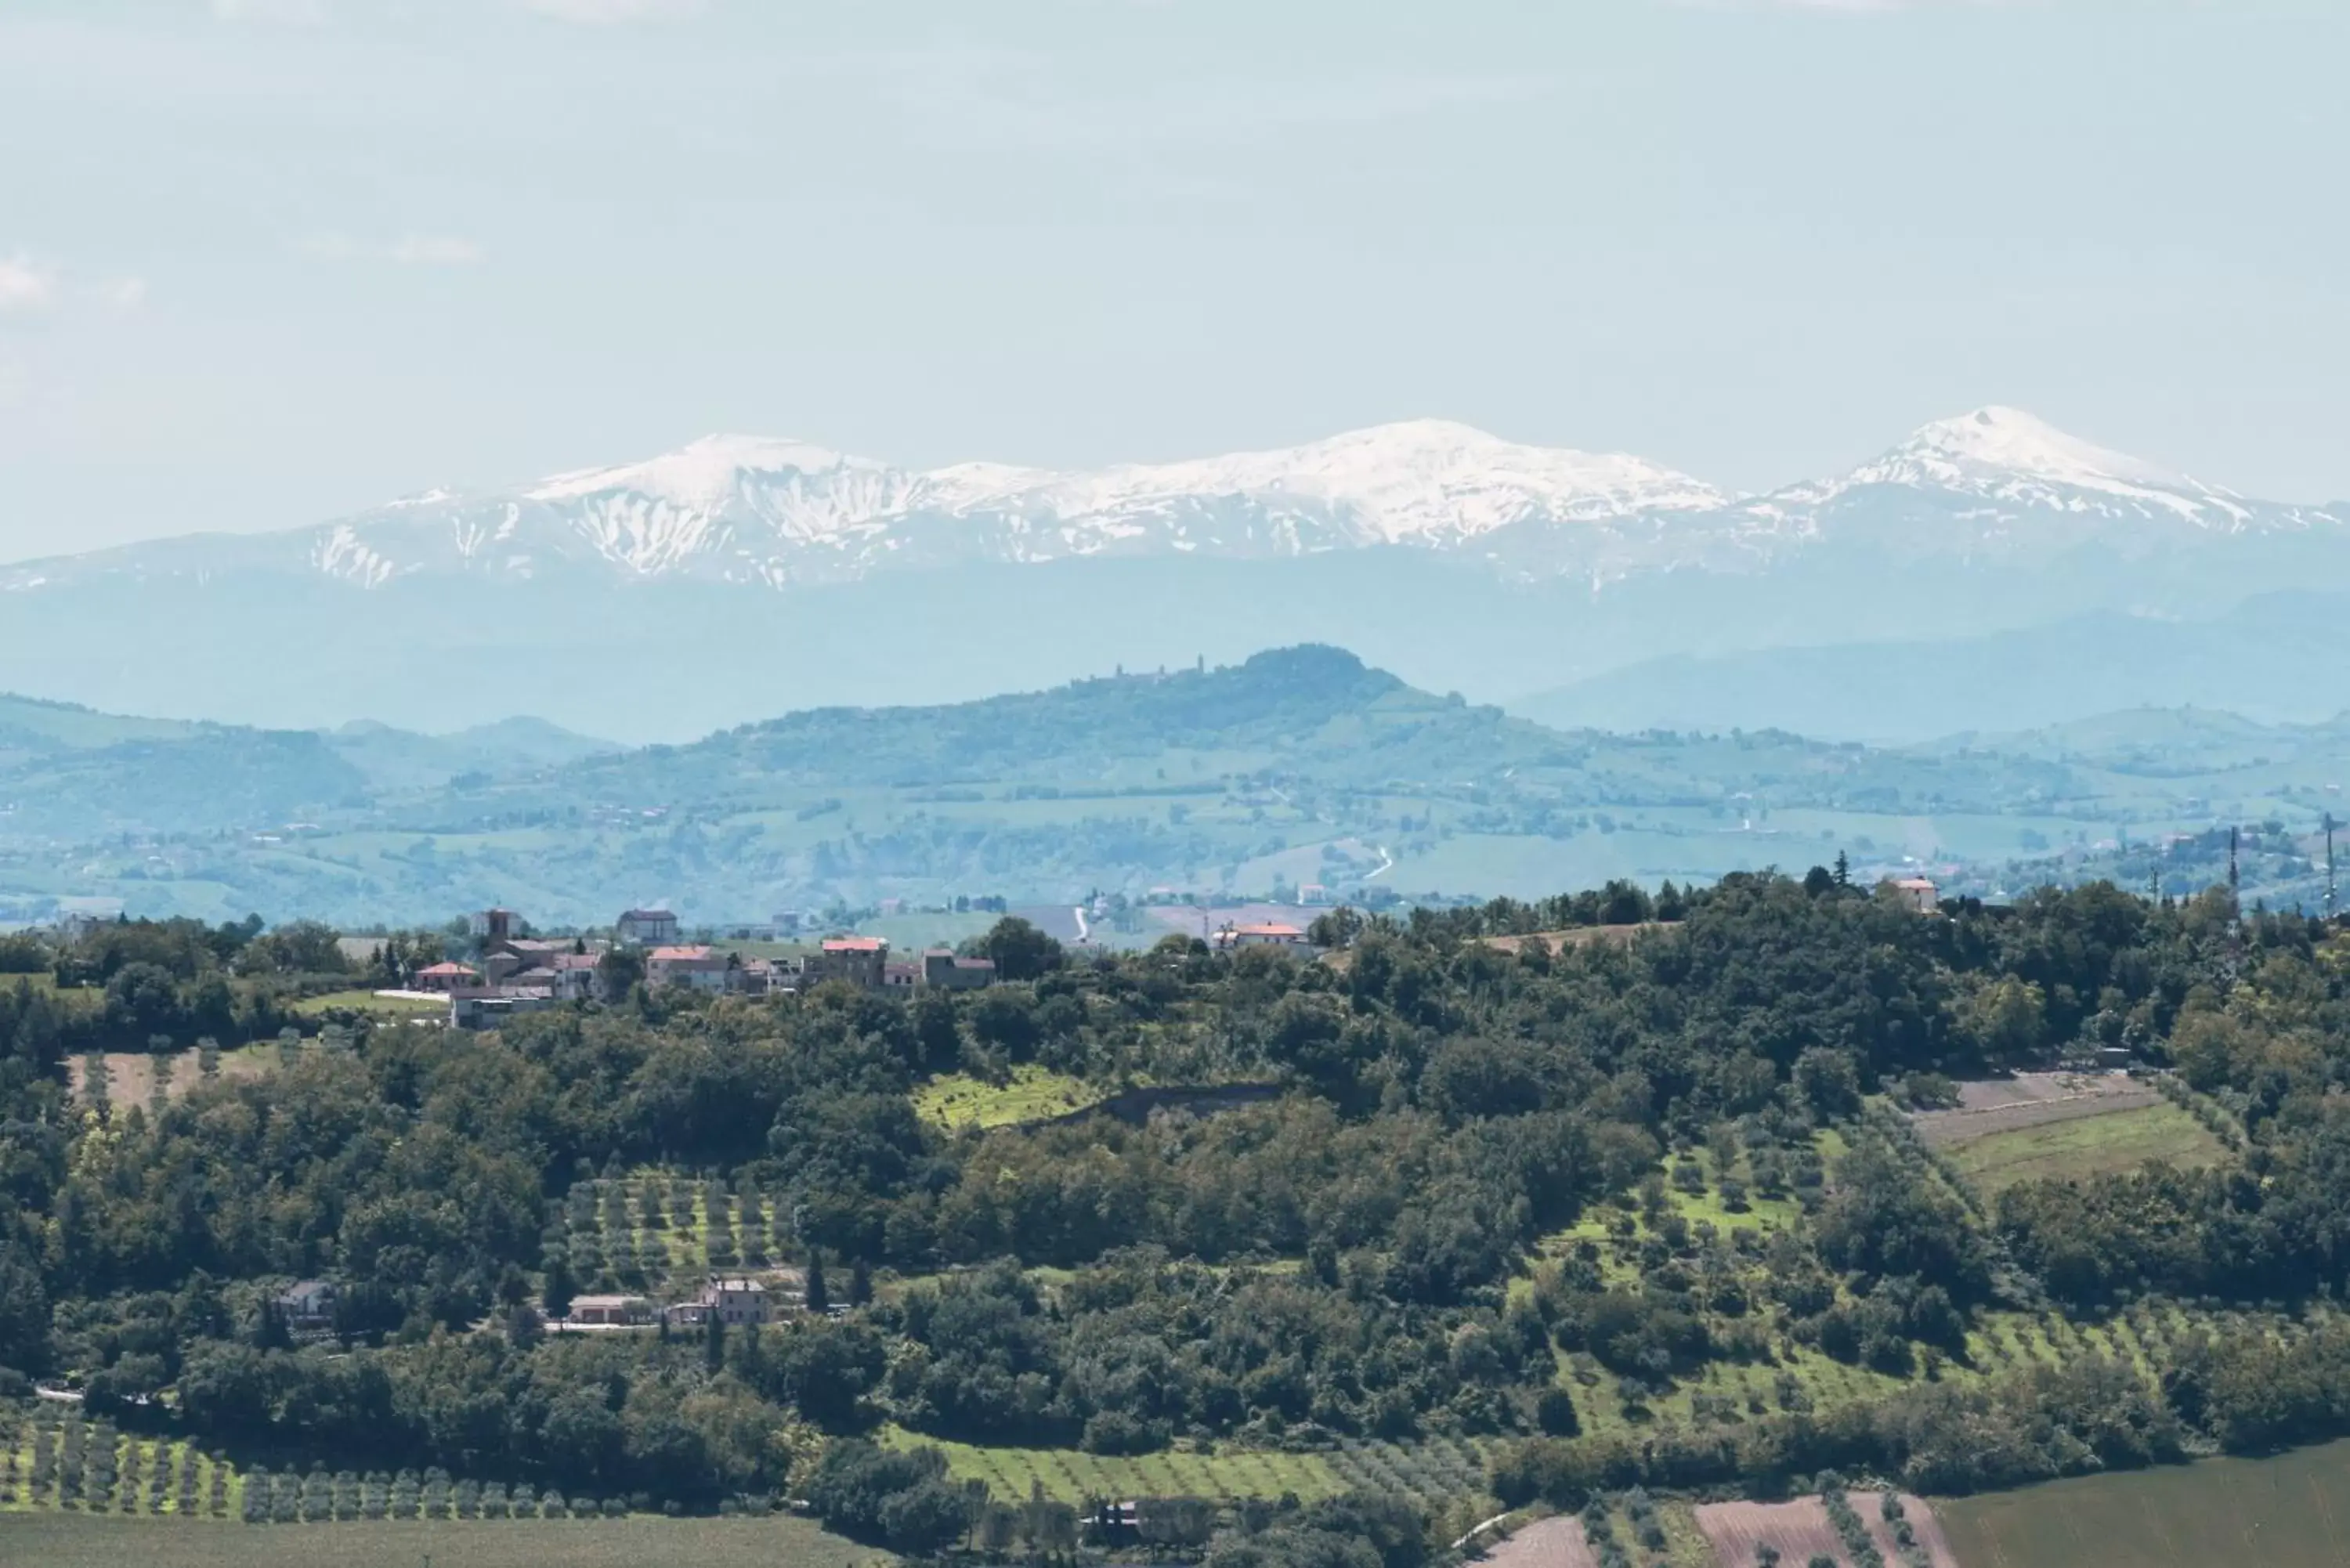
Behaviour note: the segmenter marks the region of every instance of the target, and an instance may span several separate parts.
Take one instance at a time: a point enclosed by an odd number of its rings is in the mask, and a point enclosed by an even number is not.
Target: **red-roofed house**
[[[727,957],[705,946],[666,946],[653,949],[646,958],[646,980],[654,990],[678,984],[700,991],[723,991],[727,985],[729,963]]]
[[[479,986],[482,978],[478,971],[463,964],[444,961],[418,971],[412,978],[413,988],[419,991],[446,992]]]

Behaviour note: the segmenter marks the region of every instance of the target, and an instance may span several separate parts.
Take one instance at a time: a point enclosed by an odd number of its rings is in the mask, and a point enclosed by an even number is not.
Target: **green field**
[[[203,1524],[49,1512],[0,1515],[0,1563],[38,1564],[45,1568],[116,1568],[133,1562],[151,1568],[313,1568],[327,1563],[347,1568],[846,1568],[894,1562],[884,1551],[857,1545],[799,1518],[491,1521],[387,1521],[304,1525]]]
[[[1465,1438],[1433,1438],[1413,1443],[1346,1438],[1325,1452],[1295,1453],[1223,1448],[1205,1454],[1179,1449],[1139,1456],[1105,1456],[1072,1449],[987,1447],[951,1442],[893,1428],[885,1429],[882,1440],[896,1447],[932,1446],[943,1452],[955,1479],[983,1480],[995,1497],[1008,1501],[1027,1497],[1033,1483],[1055,1499],[1078,1503],[1089,1497],[1192,1496],[1226,1501],[1245,1498],[1276,1499],[1288,1492],[1306,1501],[1351,1490],[1408,1498],[1435,1513],[1466,1504],[1482,1517],[1495,1511],[1485,1495],[1491,1443]]]
[[[393,1018],[443,1015],[449,1011],[446,1001],[378,996],[370,990],[354,989],[307,998],[296,1004],[296,1011],[306,1016],[317,1016],[332,1011],[353,1011]]]
[[[860,933],[884,938],[899,954],[910,953],[931,946],[951,946],[985,934],[1001,917],[992,913],[977,912],[956,913],[941,910],[871,918],[858,923]]]
[[[2148,1159],[2161,1158],[2180,1166],[2209,1166],[2224,1158],[2225,1150],[2186,1110],[2168,1103],[1995,1133],[1950,1147],[1949,1160],[1969,1181],[1988,1195],[2023,1181],[2044,1179],[2078,1179],[2134,1168]]]
[[[1007,1501],[1027,1498],[1033,1483],[1055,1499],[1076,1502],[1089,1497],[1127,1498],[1139,1497],[1275,1498],[1289,1491],[1306,1501],[1340,1492],[1348,1486],[1330,1462],[1320,1455],[1230,1449],[1210,1454],[1171,1450],[1139,1456],[1107,1456],[1071,1449],[984,1447],[944,1441],[892,1428],[884,1437],[892,1446],[934,1446],[942,1451],[956,1480],[983,1480],[995,1497]]]
[[[1008,1082],[998,1085],[964,1074],[943,1075],[919,1085],[913,1093],[914,1109],[922,1119],[951,1129],[971,1127],[984,1128],[1049,1119],[1098,1102],[1105,1094],[1078,1079],[1055,1073],[1032,1063],[1014,1068]]]
[[[1935,1504],[1963,1568],[2200,1568],[2221,1564],[2261,1564],[2267,1568],[2331,1568],[2350,1562],[2350,1440],[2262,1459],[2213,1459],[2187,1467],[2090,1477]]]

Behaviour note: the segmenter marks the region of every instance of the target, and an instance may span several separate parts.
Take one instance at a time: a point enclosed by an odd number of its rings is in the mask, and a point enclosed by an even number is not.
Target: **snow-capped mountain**
[[[1577,529],[1662,512],[1714,510],[1726,499],[1705,483],[1638,459],[1513,444],[1457,423],[1427,420],[1361,431],[1294,449],[1073,472],[973,462],[922,472],[801,442],[721,434],[645,462],[567,473],[509,490],[467,495],[437,490],[293,535],[133,548],[0,572],[0,587],[27,588],[106,572],[137,575],[298,564],[330,577],[371,587],[413,574],[456,570],[525,578],[598,565],[625,577],[682,576],[783,586],[857,578],[890,566],[1168,553],[1277,557],[1394,544],[1451,549],[1514,524]]]
[[[2203,536],[2339,528],[2344,517],[2332,511],[2262,502],[2076,438],[2018,410],[1991,407],[1928,424],[1890,451],[1835,479],[1793,486],[1752,504],[1752,509],[1813,535],[1873,531],[1924,551],[1963,555],[2043,553],[2095,541],[2135,554]]]
[[[308,727],[368,713],[425,730],[530,711],[590,732],[672,738],[813,702],[927,701],[1026,689],[1111,668],[1232,658],[1301,639],[1342,645],[1430,689],[1503,699],[1648,661],[1714,671],[1752,654],[2012,633],[2101,615],[2184,628],[2268,595],[2350,590],[2350,511],[2266,504],[2091,444],[2010,409],[1989,408],[1930,424],[1842,474],[1741,497],[1643,459],[1521,444],[1440,420],[1385,425],[1292,448],[1079,472],[975,462],[925,471],[795,441],[715,435],[646,460],[479,492],[433,491],[312,527],[271,535],[187,536],[0,568],[0,685],[123,711],[163,711]],[[1929,718],[1939,699],[1920,691],[1921,714],[1852,718],[1849,733],[1890,733]],[[1855,682],[1825,681],[1812,708],[1752,710],[1842,713]],[[1650,680],[1659,722],[1696,712]],[[2052,666],[2044,700],[2095,684]]]
[[[1511,579],[1607,582],[1667,570],[1749,571],[1842,537],[1913,554],[2029,554],[2106,538],[2137,554],[2178,530],[2205,535],[2339,528],[2334,513],[2259,503],[2076,439],[2015,410],[1991,408],[1927,425],[1888,452],[1840,476],[1742,499],[1638,457],[1516,444],[1457,423],[1430,419],[1376,427],[1289,449],[1076,472],[972,462],[922,472],[800,441],[720,434],[651,459],[475,494],[433,491],[308,529],[262,536],[188,538],[0,569],[0,590],[26,591],[97,578],[208,577],[250,570],[311,574],[365,587],[448,573],[516,580],[588,574],[620,581],[670,579],[787,587],[850,581],[904,567],[1159,556],[1271,559],[1384,547],[1433,550],[1476,561]]]

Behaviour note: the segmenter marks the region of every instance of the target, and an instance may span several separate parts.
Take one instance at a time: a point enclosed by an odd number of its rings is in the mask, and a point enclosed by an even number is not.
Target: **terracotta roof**
[[[468,966],[452,961],[444,961],[416,971],[419,976],[450,977],[476,975],[478,971]]]
[[[885,939],[858,936],[825,940],[822,943],[822,950],[829,952],[871,952],[884,950],[888,945]]]
[[[673,946],[654,948],[649,955],[648,962],[691,962],[709,960],[713,956],[712,950],[705,946]]]
[[[558,971],[564,971],[597,968],[600,961],[600,955],[570,953],[556,955],[552,967]]]
[[[1236,929],[1236,934],[1242,935],[1269,937],[1292,937],[1302,938],[1305,933],[1299,928],[1283,923],[1265,923],[1241,926]]]

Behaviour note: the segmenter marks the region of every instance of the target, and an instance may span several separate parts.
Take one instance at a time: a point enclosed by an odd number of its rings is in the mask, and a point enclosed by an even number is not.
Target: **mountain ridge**
[[[2336,511],[2251,500],[2067,434],[2024,412],[1994,405],[1926,425],[1887,452],[1841,474],[1741,497],[1638,456],[1521,444],[1443,419],[1399,421],[1291,447],[1175,462],[1061,471],[978,461],[919,472],[795,439],[713,434],[655,457],[476,492],[428,491],[350,516],[268,535],[187,535],[0,568],[0,591],[31,593],[95,573],[182,576],[218,571],[299,571],[369,589],[413,574],[472,572],[516,580],[598,570],[624,580],[684,576],[780,588],[971,560],[1023,563],[1104,556],[1201,554],[1247,557],[1396,546],[1467,554],[1508,576],[1616,576],[1693,566],[1743,570],[1852,526],[1854,510],[1874,497],[1937,514],[1939,528],[1990,548],[2039,545],[2052,531],[2074,540],[2116,524],[2252,533],[2341,525]],[[2013,523],[1950,499],[2030,513],[2038,533],[2014,538]]]
[[[504,490],[426,492],[372,512],[278,535],[185,536],[0,569],[0,665],[12,685],[119,711],[165,711],[287,728],[330,726],[362,711],[418,732],[495,721],[521,703],[575,730],[632,741],[687,739],[790,705],[926,703],[1050,684],[1113,669],[1232,661],[1272,643],[1326,642],[1349,647],[1423,688],[1505,701],[1666,659],[1723,659],[1813,645],[1960,643],[2102,613],[2126,618],[2131,646],[2158,644],[2146,669],[2191,672],[2206,624],[2262,595],[2350,583],[2350,512],[2263,503],[2074,437],[2017,410],[1993,407],[1935,423],[1834,478],[1737,497],[1642,459],[1523,446],[1440,419],[1407,421],[1272,452],[1068,472],[998,463],[958,463],[920,473],[804,442],[717,437],[642,462],[581,470]],[[2100,682],[2095,645],[2031,670],[2033,721],[2076,716],[2125,701],[2203,700],[2202,686]],[[1906,689],[1872,677],[1879,712],[1933,714],[1942,667],[1905,656]],[[1892,733],[1833,712],[1833,684],[1807,693],[1814,732]],[[1681,722],[1689,709],[1606,710],[1624,728]]]

